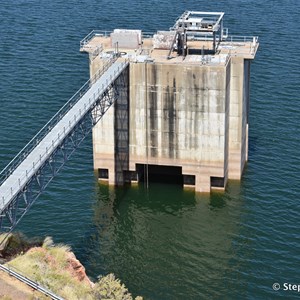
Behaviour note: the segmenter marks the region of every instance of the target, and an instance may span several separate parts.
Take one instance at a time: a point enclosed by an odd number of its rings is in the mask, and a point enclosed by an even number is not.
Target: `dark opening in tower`
[[[172,166],[154,165],[138,164],[137,163],[136,168],[138,175],[138,181],[140,182],[144,182],[148,180],[150,182],[171,183],[174,184],[178,184],[182,185],[183,183],[182,168],[180,167]]]

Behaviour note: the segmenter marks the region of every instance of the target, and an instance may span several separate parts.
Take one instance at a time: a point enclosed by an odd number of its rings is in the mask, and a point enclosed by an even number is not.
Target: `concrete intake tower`
[[[223,27],[224,12],[209,12],[185,11],[168,31],[158,31],[154,34],[145,33],[140,30],[116,29],[112,32],[94,30],[81,41],[81,51],[89,54],[90,73],[91,77],[113,57],[117,56],[129,61],[129,67],[124,71],[117,90],[118,98],[104,116],[93,128],[93,141],[94,167],[100,179],[115,185],[161,178],[180,181],[184,186],[193,186],[197,192],[209,192],[213,189],[225,189],[228,179],[240,179],[248,156],[249,97],[250,65],[256,54],[259,45],[257,37],[229,36],[227,28]]]

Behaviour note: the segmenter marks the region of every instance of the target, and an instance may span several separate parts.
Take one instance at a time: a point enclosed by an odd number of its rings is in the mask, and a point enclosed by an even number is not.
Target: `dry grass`
[[[41,285],[47,288],[58,295],[66,299],[75,300],[79,299],[86,300],[100,299],[131,300],[132,297],[125,286],[111,274],[103,277],[92,287],[85,282],[81,282],[75,277],[71,273],[69,268],[68,255],[70,251],[70,247],[63,245],[54,245],[51,238],[46,238],[42,247],[31,249],[23,255],[20,255],[6,264],[14,268],[25,276],[37,282]]]
[[[29,278],[37,282],[41,285],[47,288],[66,299],[91,299],[88,294],[91,292],[91,288],[85,284],[80,282],[70,274],[66,267],[68,263],[67,260],[66,251],[70,248],[63,246],[54,246],[46,249],[44,248],[33,248],[24,255],[20,255],[8,263],[8,265],[13,267]]]
[[[9,296],[2,296],[4,297],[0,297],[0,300],[11,300],[13,299]]]

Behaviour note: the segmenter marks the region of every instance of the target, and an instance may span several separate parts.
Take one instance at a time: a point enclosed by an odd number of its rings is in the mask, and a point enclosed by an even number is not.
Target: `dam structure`
[[[122,185],[126,183],[144,182],[148,185],[149,180],[155,179],[161,181],[179,182],[185,186],[193,187],[197,192],[209,192],[213,189],[225,189],[228,179],[240,179],[247,159],[248,148],[249,98],[250,63],[255,57],[258,46],[258,37],[229,36],[227,29],[223,27],[224,13],[186,11],[169,30],[155,33],[144,33],[140,30],[116,29],[111,32],[93,31],[80,42],[80,50],[89,54],[90,78],[64,105],[12,160],[0,173],[0,231],[10,232],[14,228],[47,186],[63,167],[85,138],[92,132],[93,140],[94,167],[100,180],[104,180],[113,185]]]
[[[105,115],[93,128],[93,144],[94,168],[97,172],[99,180],[104,180],[113,185],[121,185],[125,183],[142,182],[148,183],[150,179],[176,181],[187,187],[193,187],[198,192],[209,192],[213,189],[225,189],[228,179],[240,180],[248,157],[248,150],[250,71],[251,62],[255,57],[259,45],[257,36],[230,36],[224,25],[224,12],[185,11],[169,30],[152,33],[145,33],[140,30],[116,29],[110,32],[99,30],[94,30],[80,42],[80,51],[88,53],[91,78],[117,53],[129,62],[127,81],[122,94]]]

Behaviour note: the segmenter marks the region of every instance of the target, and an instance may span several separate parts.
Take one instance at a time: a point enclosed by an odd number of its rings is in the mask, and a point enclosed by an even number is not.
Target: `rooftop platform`
[[[117,48],[125,56],[129,58],[131,62],[141,62],[147,60],[150,62],[167,63],[199,63],[204,62],[204,64],[216,64],[217,61],[224,62],[224,56],[239,56],[248,59],[254,59],[259,45],[257,37],[233,36],[221,42],[218,47],[218,51],[213,55],[204,54],[206,53],[201,54],[203,47],[207,48],[211,47],[211,41],[198,41],[190,42],[192,49],[198,49],[198,54],[188,54],[185,56],[178,55],[176,51],[172,51],[169,59],[168,57],[169,53],[169,49],[155,49],[153,46],[153,38],[143,38],[140,47],[134,49],[124,48]],[[92,55],[99,55],[104,57],[113,53],[116,49],[112,45],[110,36],[94,33],[93,37],[88,41],[81,44],[80,51],[82,52],[86,52]]]
[[[140,30],[136,30],[116,29],[110,32],[107,31],[95,30],[88,34],[80,43],[80,51],[89,53],[91,59],[99,57],[104,59],[116,52],[120,52],[122,56],[126,57],[132,62],[154,62],[158,63],[215,65],[226,64],[231,56],[243,57],[245,59],[254,59],[259,45],[257,36],[228,36],[228,29],[223,27],[223,21],[224,13],[186,11],[178,18],[173,26],[167,31],[159,31],[155,33],[144,33]]]

